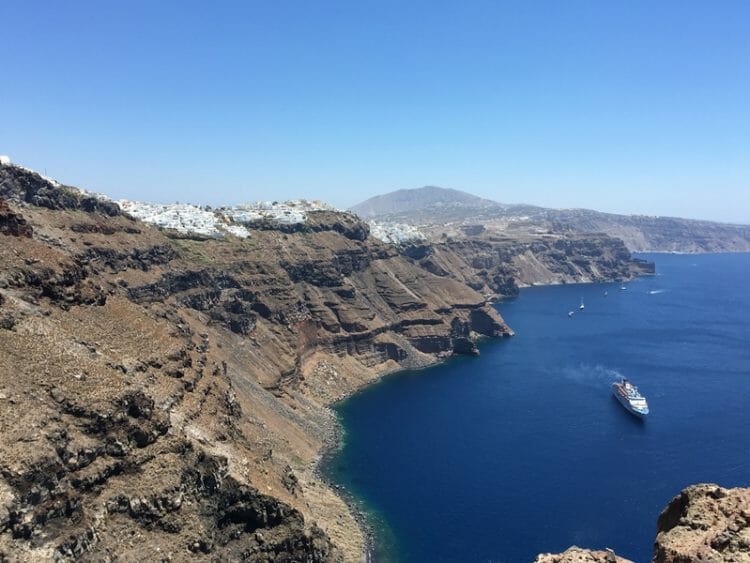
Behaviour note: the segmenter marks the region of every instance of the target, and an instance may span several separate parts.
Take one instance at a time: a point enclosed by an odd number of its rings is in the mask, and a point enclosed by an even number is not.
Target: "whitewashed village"
[[[338,211],[334,207],[317,200],[312,201],[300,199],[280,202],[261,201],[214,209],[207,206],[177,203],[173,204],[159,204],[126,200],[117,200],[121,208],[134,217],[162,228],[173,229],[182,233],[193,233],[208,236],[221,236],[228,234],[243,238],[251,235],[245,225],[252,225],[261,222],[269,222],[281,225],[292,225],[304,223],[309,212],[318,211]],[[416,228],[410,225],[391,223],[381,223],[370,221],[371,236],[385,242],[393,244],[403,244],[423,240],[427,237]]]
[[[170,229],[183,234],[193,234],[210,237],[222,237],[229,235],[244,239],[251,235],[247,227],[265,222],[281,225],[292,225],[305,223],[308,213],[315,211],[341,211],[323,201],[301,199],[285,201],[259,201],[217,208],[186,203],[162,204],[124,199],[114,200],[103,194],[75,188],[84,194],[115,202],[127,213],[137,219],[164,229]],[[425,240],[425,235],[414,226],[403,224],[370,221],[371,236],[387,243],[399,245]],[[15,166],[38,174],[38,172],[13,163],[8,155],[0,155],[0,166]],[[40,175],[44,179],[55,186],[61,185],[57,180]]]

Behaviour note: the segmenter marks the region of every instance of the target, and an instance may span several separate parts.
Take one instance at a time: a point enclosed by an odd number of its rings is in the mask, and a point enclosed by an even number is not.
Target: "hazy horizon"
[[[131,2],[118,6],[82,1],[64,3],[12,0],[3,6],[6,38],[0,154],[61,181],[118,198],[217,205],[262,199],[322,199],[342,209],[390,191],[431,185],[457,189],[504,203],[523,203],[556,208],[587,208],[611,213],[671,216],[749,224],[750,218],[750,74],[744,71],[750,56],[750,37],[745,31],[750,5],[736,0],[714,5],[695,2],[561,3],[430,2],[288,3],[222,2],[208,9],[196,2]]]

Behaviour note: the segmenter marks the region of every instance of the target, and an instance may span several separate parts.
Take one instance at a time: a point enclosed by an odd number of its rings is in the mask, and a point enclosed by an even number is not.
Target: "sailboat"
[[[585,309],[585,304],[584,306],[583,298],[581,298],[581,303],[580,301],[579,309],[581,310]]]

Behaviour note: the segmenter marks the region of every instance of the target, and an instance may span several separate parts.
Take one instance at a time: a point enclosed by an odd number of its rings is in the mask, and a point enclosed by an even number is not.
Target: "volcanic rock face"
[[[657,525],[658,532],[654,548],[653,563],[679,563],[687,561],[734,562],[750,561],[750,489],[742,488],[727,489],[711,484],[702,484],[688,487],[672,500],[659,517]]]
[[[404,252],[417,260],[422,267],[438,276],[448,276],[457,277],[480,292],[508,296],[517,295],[520,286],[584,282],[594,282],[629,279],[634,276],[654,273],[653,263],[631,259],[630,253],[621,241],[604,235],[547,235],[533,238],[484,237],[451,241],[407,248]]]
[[[58,185],[43,178],[38,174],[23,168],[15,166],[4,165],[0,167],[0,196],[17,203],[23,202],[37,206],[55,210],[69,209],[100,213],[105,215],[114,216],[121,214],[120,208],[113,202],[86,195],[74,188]]]
[[[540,262],[550,272],[556,259],[540,256],[550,247],[522,245],[503,255],[504,244],[414,249],[414,256],[369,238],[367,227],[349,214],[310,213],[303,226],[253,229],[249,238],[180,238],[123,215],[113,204],[52,183],[31,172],[3,165],[0,183],[13,231],[0,249],[0,560],[139,559],[249,559],[263,561],[346,561],[358,560],[365,544],[354,517],[341,498],[314,474],[315,462],[335,423],[325,406],[392,370],[426,365],[454,353],[475,354],[478,336],[498,337],[513,334],[484,295],[533,281],[534,270],[520,268],[524,260]],[[560,250],[563,262],[576,259],[575,266],[560,265],[560,281],[574,280],[582,271],[629,276],[636,272],[627,254],[594,256],[594,241],[588,252]],[[23,224],[34,231],[25,237]]]

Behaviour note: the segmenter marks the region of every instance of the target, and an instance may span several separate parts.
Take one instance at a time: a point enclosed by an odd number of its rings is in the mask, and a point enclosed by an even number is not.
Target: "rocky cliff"
[[[315,472],[316,462],[336,423],[326,406],[390,371],[426,365],[452,354],[476,354],[479,336],[500,337],[513,334],[488,301],[488,294],[512,294],[520,284],[551,281],[534,277],[541,271],[560,282],[628,277],[643,270],[614,241],[560,237],[540,242],[489,241],[398,250],[369,237],[367,226],[353,216],[329,211],[311,212],[302,226],[292,228],[252,227],[248,238],[194,237],[158,229],[125,215],[111,202],[51,182],[19,167],[1,166],[0,175],[0,337],[0,560],[88,559],[314,561],[357,560],[364,549],[364,539],[348,506]],[[595,251],[602,241],[612,248]]]
[[[658,518],[652,563],[733,562],[750,562],[750,488],[726,489],[714,484],[701,484],[688,487],[670,501]],[[562,554],[542,554],[537,557],[536,563],[617,562],[627,563],[628,560],[616,557],[613,551],[593,551],[572,546]]]
[[[688,487],[673,499],[659,516],[653,558],[654,563],[680,563],[686,561],[736,562],[750,562],[750,489],[746,488],[727,489],[711,484],[701,484]]]
[[[605,235],[585,234],[553,235],[547,234],[531,237],[502,237],[483,234],[479,235],[429,244],[421,244],[404,247],[403,252],[414,258],[421,267],[439,276],[455,277],[482,293],[506,297],[516,295],[521,286],[626,280],[638,275],[654,274],[654,263],[633,259],[622,241]]]
[[[717,252],[750,252],[750,226],[721,223],[672,217],[662,217],[635,215],[630,216],[605,213],[588,210],[550,210],[547,214],[547,224],[552,228],[559,231],[588,232],[601,232],[622,239],[632,252],[669,252],[692,253]]]

